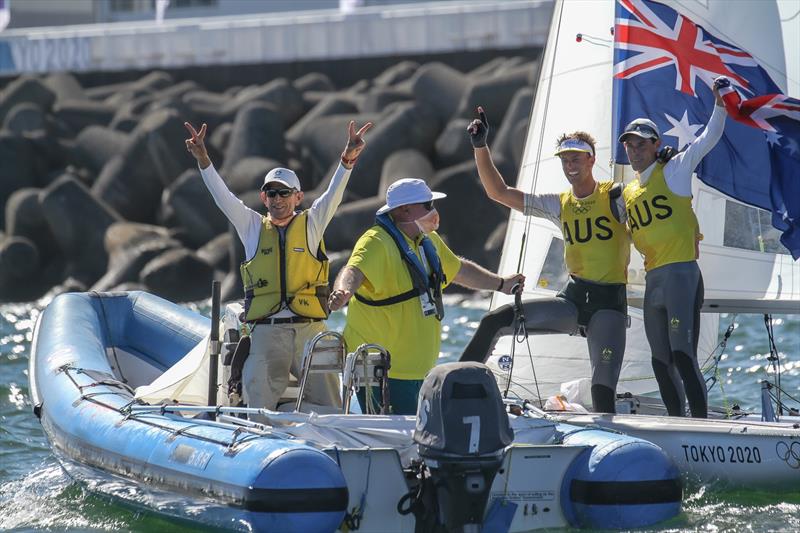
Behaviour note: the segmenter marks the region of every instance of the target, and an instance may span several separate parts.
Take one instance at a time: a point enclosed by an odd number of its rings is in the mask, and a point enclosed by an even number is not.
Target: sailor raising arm
[[[729,83],[726,78],[718,78],[714,84],[715,107],[705,131],[683,151],[665,163],[657,160],[656,154],[661,146],[660,133],[655,123],[645,118],[639,118],[628,124],[620,138],[636,176],[623,192],[633,244],[643,254],[646,273],[646,284],[643,310],[645,330],[651,350],[653,369],[664,403],[670,416],[684,416],[684,391],[693,417],[707,418],[707,392],[697,359],[700,310],[704,296],[702,275],[696,261],[701,236],[697,219],[691,205],[691,178],[695,168],[722,136],[726,114],[718,87]]]
[[[204,123],[198,132],[189,122],[185,125],[192,137],[186,140],[187,150],[197,159],[203,180],[217,204],[235,228],[244,247],[246,259],[241,268],[245,297],[245,321],[251,325],[251,350],[242,370],[244,395],[250,407],[274,409],[287,386],[290,372],[299,378],[301,358],[305,342],[327,328],[322,320],[328,316],[328,263],[322,238],[325,229],[340,203],[352,168],[365,145],[363,137],[372,124],[368,123],[357,131],[352,120],[348,127],[348,140],[337,168],[326,191],[306,210],[297,209],[303,198],[300,181],[292,169],[274,168],[266,175],[259,195],[267,211],[266,217],[249,208],[230,192],[212,164],[204,145],[207,128]],[[340,403],[337,379],[331,375],[310,375],[306,389],[308,402],[336,406]]]
[[[486,141],[489,127],[483,108],[478,108],[480,118],[473,121],[468,128],[481,183],[492,200],[530,216],[541,216],[549,219],[562,229],[565,248],[565,260],[570,276],[568,283],[554,298],[527,301],[522,303],[527,327],[530,332],[580,334],[587,338],[592,372],[591,390],[593,407],[596,412],[615,412],[615,393],[625,347],[625,331],[627,322],[626,281],[630,247],[620,200],[620,188],[610,181],[595,181],[592,169],[595,162],[595,144],[592,136],[582,131],[561,135],[557,140],[555,153],[561,160],[562,170],[571,187],[560,194],[533,195],[508,186],[494,165]],[[461,357],[462,361],[485,361],[499,336],[510,333],[514,318],[512,305],[503,305],[484,316],[476,332]]]

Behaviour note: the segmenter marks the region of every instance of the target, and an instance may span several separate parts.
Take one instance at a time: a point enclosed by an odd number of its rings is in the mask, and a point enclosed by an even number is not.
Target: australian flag
[[[736,199],[771,212],[773,225],[782,232],[781,241],[797,260],[800,256],[800,101],[783,95],[767,73],[750,54],[731,43],[726,42],[668,6],[648,0],[617,0],[615,9],[614,54],[614,138],[618,137],[627,123],[638,117],[648,117],[660,127],[665,143],[682,150],[695,138],[708,121],[713,110],[714,98],[711,88],[715,77],[726,76],[731,82],[731,88],[722,94],[731,120],[727,120],[723,137],[695,170],[703,182]],[[625,152],[618,145],[614,155],[617,163],[627,164]]]

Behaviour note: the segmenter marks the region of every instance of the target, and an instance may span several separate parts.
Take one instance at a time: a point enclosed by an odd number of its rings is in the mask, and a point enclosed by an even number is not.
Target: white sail
[[[537,93],[530,119],[523,160],[515,185],[524,191],[538,193],[558,193],[568,188],[559,159],[553,155],[555,139],[562,133],[578,130],[589,131],[598,142],[594,175],[597,180],[632,177],[630,168],[613,168],[611,162],[615,140],[612,136],[612,79],[614,0],[563,0],[555,4],[548,41],[541,65]],[[698,348],[701,363],[717,346],[720,312],[800,313],[800,267],[777,242],[766,213],[733,200],[695,179],[693,186],[695,207],[703,234],[700,263],[704,278],[706,298]],[[742,47],[769,67],[770,73],[782,89],[788,87],[779,18],[775,3],[758,0],[736,2],[737,17],[725,13],[730,3],[712,0],[704,3],[684,1],[663,2]],[[563,243],[560,230],[552,222],[511,211],[499,272],[508,273],[522,271],[527,277],[524,299],[552,297],[566,279],[563,263]],[[590,376],[586,339],[564,335],[542,335],[514,345],[513,391],[524,398],[546,397],[558,391],[563,383]],[[650,363],[650,351],[644,333],[640,305],[644,287],[643,259],[634,251],[629,269],[629,312],[631,319],[618,391],[638,394],[657,390]],[[489,361],[504,388],[508,369],[497,367],[500,356],[512,353],[511,336],[501,339]],[[741,24],[754,24],[770,30],[758,31],[758,38],[739,39]],[[512,301],[507,295],[494,295],[492,308]],[[752,14],[741,15],[742,7],[749,7]]]

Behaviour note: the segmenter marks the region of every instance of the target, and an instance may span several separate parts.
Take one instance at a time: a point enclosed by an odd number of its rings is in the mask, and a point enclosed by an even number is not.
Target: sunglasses
[[[279,195],[281,198],[287,198],[295,192],[295,189],[285,188],[283,189],[266,189],[264,192],[268,198],[274,198]]]
[[[423,207],[428,211],[434,210],[433,209],[433,200],[430,201],[422,203]]]

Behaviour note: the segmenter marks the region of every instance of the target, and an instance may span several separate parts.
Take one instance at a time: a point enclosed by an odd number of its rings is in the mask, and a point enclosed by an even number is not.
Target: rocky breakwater
[[[185,150],[183,121],[209,124],[209,154],[230,188],[248,207],[265,212],[257,194],[265,173],[277,165],[296,170],[310,204],[325,188],[339,157],[348,121],[375,122],[365,150],[354,169],[344,201],[325,234],[334,274],[346,260],[357,237],[373,222],[375,210],[383,204],[386,187],[397,177],[421,177],[449,197],[436,204],[442,216],[441,234],[458,253],[494,269],[498,262],[507,212],[488,200],[481,189],[465,128],[479,103],[494,121],[490,140],[497,165],[510,182],[514,180],[519,167],[538,69],[536,61],[515,57],[495,59],[470,72],[461,72],[441,63],[399,62],[373,79],[364,79],[350,87],[338,88],[324,75],[312,72],[292,81],[281,77],[257,86],[231,87],[220,93],[209,92],[193,81],[176,82],[170,74],[155,70],[132,82],[84,88],[69,74],[17,78],[0,91],[0,205],[5,216],[0,221],[0,302],[33,300],[51,292],[71,290],[119,290],[140,288],[180,302],[206,298],[212,278],[223,280],[223,298],[241,298],[239,266],[244,254],[238,239],[204,187],[193,159]]]

